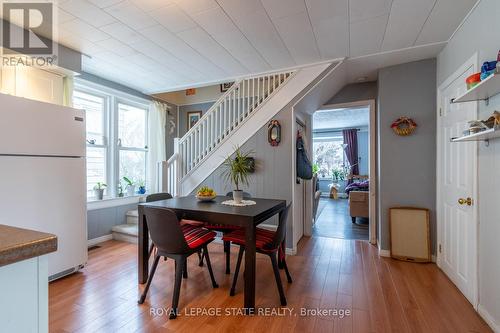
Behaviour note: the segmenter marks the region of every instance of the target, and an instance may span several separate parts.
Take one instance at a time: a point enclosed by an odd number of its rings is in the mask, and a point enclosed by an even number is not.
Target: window
[[[99,182],[108,184],[107,161],[108,150],[106,144],[107,131],[106,120],[106,98],[90,94],[80,91],[75,91],[73,97],[73,107],[86,110],[86,130],[87,152],[87,197],[93,196],[93,187]]]
[[[124,176],[138,183],[144,183],[146,174],[147,128],[147,110],[145,109],[122,103],[118,103],[118,139],[119,161],[119,176],[122,180]]]
[[[313,142],[314,160],[319,167],[318,176],[321,178],[332,178],[334,170],[343,170],[345,166],[344,153],[343,139],[340,137],[335,137],[331,138],[314,138]]]
[[[146,181],[148,142],[147,130],[148,118],[148,102],[107,88],[95,86],[79,79],[75,87],[73,98],[73,107],[86,110],[87,170],[87,198],[94,198],[93,188],[99,182],[107,184],[104,196],[111,198],[119,196],[120,184],[124,193],[127,193],[123,179],[124,175],[136,184]]]

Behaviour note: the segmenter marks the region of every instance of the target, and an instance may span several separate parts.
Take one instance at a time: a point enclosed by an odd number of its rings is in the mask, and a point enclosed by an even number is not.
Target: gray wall
[[[378,88],[378,122],[377,126],[378,138],[378,203],[379,239],[382,249],[390,249],[388,223],[388,208],[396,206],[411,206],[427,208],[431,210],[431,233],[433,253],[435,249],[436,226],[435,221],[436,188],[436,59],[430,59],[381,69],[379,73]],[[419,126],[413,135],[406,137],[400,137],[394,134],[390,126],[392,122],[401,116],[407,116],[413,118]]]
[[[202,115],[215,103],[213,102],[208,102],[206,103],[195,104],[185,105],[179,106],[179,137],[182,137],[187,131],[187,113],[193,111],[202,111]]]
[[[100,77],[86,72],[82,72],[82,73],[78,78],[98,84],[120,91],[124,93],[148,100],[152,100],[152,97],[132,88],[123,85]]]
[[[258,130],[246,143],[241,146],[243,151],[254,151],[252,155],[256,161],[256,171],[250,177],[248,187],[244,186],[243,190],[250,193],[254,197],[281,199],[286,199],[289,203],[292,199],[292,145],[293,143],[291,130],[293,122],[291,108],[287,107],[276,115],[273,119],[277,119],[280,123],[282,127],[282,140],[279,146],[273,147],[267,142],[267,125]],[[219,167],[211,174],[206,179],[200,186],[205,185],[212,187],[219,194],[225,194],[233,189],[232,185],[224,181],[222,176],[223,168]],[[293,218],[290,213],[287,223],[287,247],[292,248],[292,232]],[[271,224],[277,224],[277,218],[276,217],[264,223]]]
[[[344,87],[334,96],[325,104],[336,104],[347,103],[365,100],[376,99],[377,97],[377,82],[365,82],[363,83],[349,84]]]
[[[111,228],[116,225],[125,224],[126,222],[126,211],[133,210],[137,209],[137,204],[130,204],[115,207],[92,210],[87,212],[88,240],[93,239],[107,235],[111,234]]]
[[[487,312],[496,323],[496,325],[500,325],[500,263],[498,259],[498,235],[500,235],[500,226],[497,206],[500,201],[500,177],[497,176],[500,169],[500,140],[491,140],[489,148],[479,143],[479,166],[478,197],[476,201],[479,209],[479,237],[478,241],[479,253],[479,303],[483,311]],[[438,57],[437,69],[438,85],[444,81],[477,52],[480,66],[486,60],[495,60],[500,46],[498,35],[500,31],[500,0],[482,0],[443,50]],[[495,110],[500,110],[500,94],[490,99],[490,103],[487,107],[484,102],[479,102],[479,119],[486,119]]]

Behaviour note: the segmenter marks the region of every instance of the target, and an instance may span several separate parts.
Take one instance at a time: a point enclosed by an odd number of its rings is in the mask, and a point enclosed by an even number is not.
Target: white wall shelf
[[[453,103],[460,103],[474,101],[485,100],[487,104],[490,98],[500,93],[500,72],[495,74],[491,75],[487,78],[474,87],[470,89],[465,93],[458,97],[453,100]]]
[[[454,138],[451,139],[452,142],[458,142],[479,141],[484,141],[488,144],[490,139],[500,138],[500,126],[494,126],[496,127],[481,132],[468,135]]]

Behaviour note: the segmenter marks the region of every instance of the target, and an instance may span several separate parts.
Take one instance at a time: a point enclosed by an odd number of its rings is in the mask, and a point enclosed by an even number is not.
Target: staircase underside
[[[179,185],[179,195],[187,195],[194,191],[215,169],[221,165],[225,158],[234,152],[234,147],[243,145],[247,141],[261,128],[267,124],[275,115],[286,107],[297,96],[320,76],[332,64],[328,63],[309,67],[298,70],[290,80],[278,90],[274,94],[269,100],[264,103],[247,118],[244,122],[239,125],[239,128],[226,137],[219,144],[213,151],[211,151],[197,167],[184,176]]]

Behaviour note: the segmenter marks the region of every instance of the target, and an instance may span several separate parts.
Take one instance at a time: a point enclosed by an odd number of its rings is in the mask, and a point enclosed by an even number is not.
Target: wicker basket
[[[391,126],[391,127],[396,135],[401,136],[408,136],[412,134],[415,130],[417,126],[417,125],[411,118],[405,117],[399,117]]]

